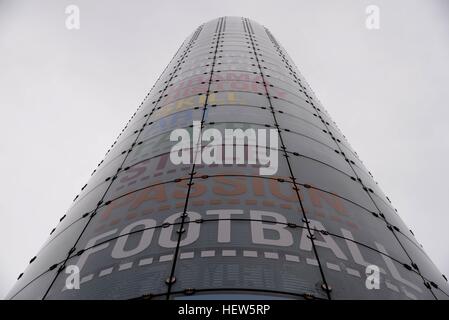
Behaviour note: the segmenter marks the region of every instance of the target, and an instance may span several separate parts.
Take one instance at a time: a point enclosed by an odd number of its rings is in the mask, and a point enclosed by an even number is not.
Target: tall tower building
[[[448,299],[449,288],[445,278],[430,260],[339,129],[319,101],[288,55],[268,29],[246,18],[222,17],[201,25],[182,45],[72,204],[7,296],[11,299],[212,299],[229,298],[312,299]]]

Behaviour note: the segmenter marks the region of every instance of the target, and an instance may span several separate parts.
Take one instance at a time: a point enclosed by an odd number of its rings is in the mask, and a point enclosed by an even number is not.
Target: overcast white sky
[[[449,215],[446,203],[449,195],[449,107],[449,1],[376,1],[298,1],[200,0],[180,1],[165,0],[149,1],[34,1],[0,0],[0,222],[0,298],[4,296],[70,205],[73,198],[87,181],[91,173],[185,38],[200,24],[217,17],[227,15],[248,17],[268,27],[288,52],[319,98],[398,210],[401,216],[442,272],[449,276]],[[81,13],[81,29],[68,31],[65,26],[65,7],[70,4],[78,5]],[[380,7],[380,30],[365,29],[366,6],[372,4]]]

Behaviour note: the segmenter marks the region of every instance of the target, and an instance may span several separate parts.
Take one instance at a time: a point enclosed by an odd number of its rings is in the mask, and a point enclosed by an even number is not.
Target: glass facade
[[[7,296],[11,299],[242,299],[448,299],[449,287],[444,276],[439,272],[400,218],[369,172],[319,101],[290,58],[268,29],[249,19],[237,17],[222,17],[201,25],[182,45],[72,204]],[[175,165],[172,159],[176,142],[169,138],[176,128],[194,135],[195,120],[204,132],[209,129],[222,136],[230,129],[275,131],[275,140],[264,146],[252,137],[233,141],[231,145],[235,153],[229,157],[225,140],[201,140],[201,144],[181,150],[192,159],[207,151],[218,152],[220,161],[210,164],[194,161]],[[249,155],[256,150],[276,155],[277,171],[273,174],[262,174],[263,164],[249,162]],[[379,287],[369,290],[367,265],[376,265],[379,271]],[[68,269],[75,266],[79,269],[79,288],[68,288],[67,283],[73,279]],[[247,157],[238,162],[237,148]]]

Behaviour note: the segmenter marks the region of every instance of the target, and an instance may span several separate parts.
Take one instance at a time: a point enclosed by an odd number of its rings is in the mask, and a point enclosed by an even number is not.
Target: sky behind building
[[[449,236],[446,229],[449,224],[449,217],[444,201],[448,193],[449,128],[447,124],[449,93],[449,3],[445,1],[230,1],[223,2],[203,1],[48,1],[12,1],[0,1],[0,135],[0,150],[3,181],[0,187],[0,216],[3,228],[0,234],[0,297],[4,296],[46,239],[80,189],[170,60],[182,41],[200,24],[220,16],[245,16],[267,26],[284,47],[321,101],[399,212],[402,219],[414,232],[426,251],[443,273],[449,274]],[[65,8],[72,4],[80,8],[80,30],[67,30]],[[365,27],[367,5],[377,5],[380,10],[380,30],[370,30]]]

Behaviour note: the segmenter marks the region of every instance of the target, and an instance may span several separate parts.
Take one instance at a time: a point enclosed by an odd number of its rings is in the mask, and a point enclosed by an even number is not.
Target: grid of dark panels
[[[199,297],[248,297],[338,299],[448,299],[449,292],[446,280],[429,259],[340,131],[316,98],[290,58],[268,30],[255,22],[242,18],[226,17],[211,21],[199,27],[183,44],[96,169],[69,209],[10,293],[9,298],[66,299],[142,298],[165,299],[185,299]],[[246,164],[209,165],[199,164],[173,165],[170,161],[170,133],[177,128],[191,129],[193,120],[201,121],[202,129],[214,128],[222,131],[231,128],[275,129],[278,133],[279,170],[274,176],[260,176],[258,166]],[[380,290],[368,290],[365,285],[365,267],[370,264],[379,265],[381,272]],[[80,290],[64,290],[67,277],[65,266],[78,265],[81,270]],[[252,147],[249,141],[243,147],[247,151]]]

